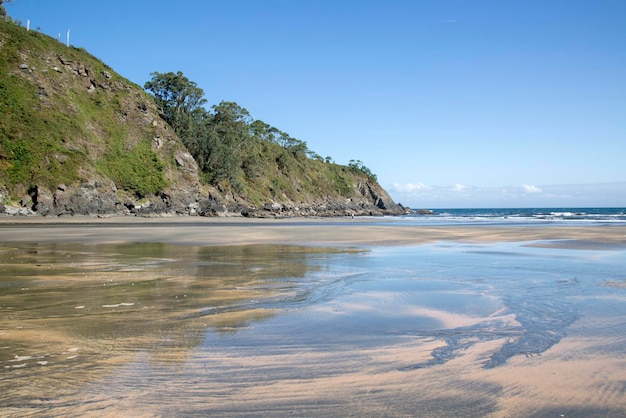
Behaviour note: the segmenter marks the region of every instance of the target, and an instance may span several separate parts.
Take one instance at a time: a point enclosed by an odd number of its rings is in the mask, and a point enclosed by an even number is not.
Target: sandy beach
[[[624,392],[624,252],[626,248],[626,226],[616,225],[412,225],[385,218],[297,218],[293,219],[81,217],[65,218],[0,218],[0,275],[7,279],[0,295],[0,368],[5,376],[0,381],[0,415],[44,415],[121,416],[141,411],[142,416],[474,416],[619,416],[626,411]]]
[[[415,245],[443,241],[474,242],[552,241],[543,245],[590,247],[601,245],[626,245],[626,226],[593,225],[572,226],[568,225],[454,226],[393,225],[394,221],[383,218],[306,218],[270,219],[177,217],[165,218],[117,217],[103,218],[82,217],[60,218],[28,218],[0,217],[0,242],[85,243],[159,242],[173,244],[202,245],[289,244],[307,245],[358,246]]]

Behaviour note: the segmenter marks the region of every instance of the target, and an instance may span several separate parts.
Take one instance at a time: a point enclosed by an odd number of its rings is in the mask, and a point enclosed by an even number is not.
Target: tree
[[[252,139],[251,132],[251,117],[247,110],[234,102],[223,101],[218,105],[211,106],[214,112],[211,118],[206,120],[204,134],[201,147],[201,157],[204,164],[202,168],[209,182],[215,184],[226,181],[232,185],[237,186],[244,164],[244,157],[246,153],[246,144]]]
[[[145,83],[144,88],[150,92],[154,97],[156,102],[163,114],[165,119],[179,136],[184,137],[184,130],[188,130],[202,113],[199,109],[206,103],[203,90],[198,87],[196,83],[191,81],[180,71],[176,73],[171,72],[165,73],[153,72],[151,80]]]
[[[307,164],[307,158],[324,161],[322,157],[308,149],[306,142],[299,140],[280,130],[260,120],[254,120],[246,109],[233,102],[225,101],[213,106],[208,111],[204,106],[206,101],[202,90],[179,71],[165,73],[153,72],[151,80],[145,83],[144,87],[154,98],[162,113],[163,119],[170,124],[196,161],[200,170],[202,181],[224,190],[231,188],[241,189],[252,180],[264,176],[264,167],[275,164],[283,174],[288,175],[296,170],[304,170]],[[374,175],[359,161],[352,168],[370,175]],[[327,162],[332,161],[328,156]]]
[[[275,143],[285,147],[284,139],[289,138],[289,135],[270,125],[260,120],[254,120],[250,125],[252,137],[263,141]]]
[[[377,181],[377,177],[369,168],[365,166],[361,160],[355,160],[351,159],[348,166],[353,172],[360,172],[364,174],[372,181]]]
[[[260,120],[254,120],[250,125],[250,133],[252,137],[259,140],[266,141],[270,142],[270,131],[272,127],[266,123]]]

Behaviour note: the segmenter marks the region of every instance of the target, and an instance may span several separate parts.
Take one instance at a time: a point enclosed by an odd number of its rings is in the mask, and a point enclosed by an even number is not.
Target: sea
[[[404,221],[413,224],[444,225],[473,224],[500,224],[504,225],[525,224],[593,224],[626,223],[626,208],[613,208],[599,207],[597,208],[484,208],[438,209],[413,209],[413,213],[396,217],[387,217],[400,222]]]

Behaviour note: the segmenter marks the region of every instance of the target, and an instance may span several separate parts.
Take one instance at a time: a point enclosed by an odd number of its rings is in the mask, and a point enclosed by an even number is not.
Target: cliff
[[[404,211],[371,176],[348,167],[308,158],[290,164],[288,171],[268,155],[258,154],[258,174],[251,178],[243,178],[238,188],[218,187],[202,182],[197,163],[171,127],[162,118],[152,96],[82,49],[66,46],[43,34],[0,20],[0,213],[53,215],[162,214],[184,214],[210,216],[319,216],[400,214]]]

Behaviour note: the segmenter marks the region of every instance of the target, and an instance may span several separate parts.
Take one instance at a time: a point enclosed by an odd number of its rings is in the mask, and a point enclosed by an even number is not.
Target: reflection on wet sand
[[[76,398],[83,384],[104,378],[116,368],[147,356],[152,361],[183,363],[193,348],[200,346],[208,329],[218,332],[231,332],[253,321],[260,321],[275,314],[272,302],[305,298],[307,285],[299,283],[313,266],[306,259],[349,250],[260,245],[249,246],[190,247],[146,243],[110,245],[35,244],[0,245],[0,306],[2,313],[0,328],[1,405],[9,412],[23,413],[53,411],[60,407],[77,407],[58,401],[67,397]]]
[[[437,244],[418,247],[356,249],[268,245],[202,247],[143,243],[95,245],[59,244],[0,244],[0,415],[183,416],[475,416],[622,416],[626,411],[624,319],[626,304],[623,286],[624,249],[547,248],[533,244]]]

